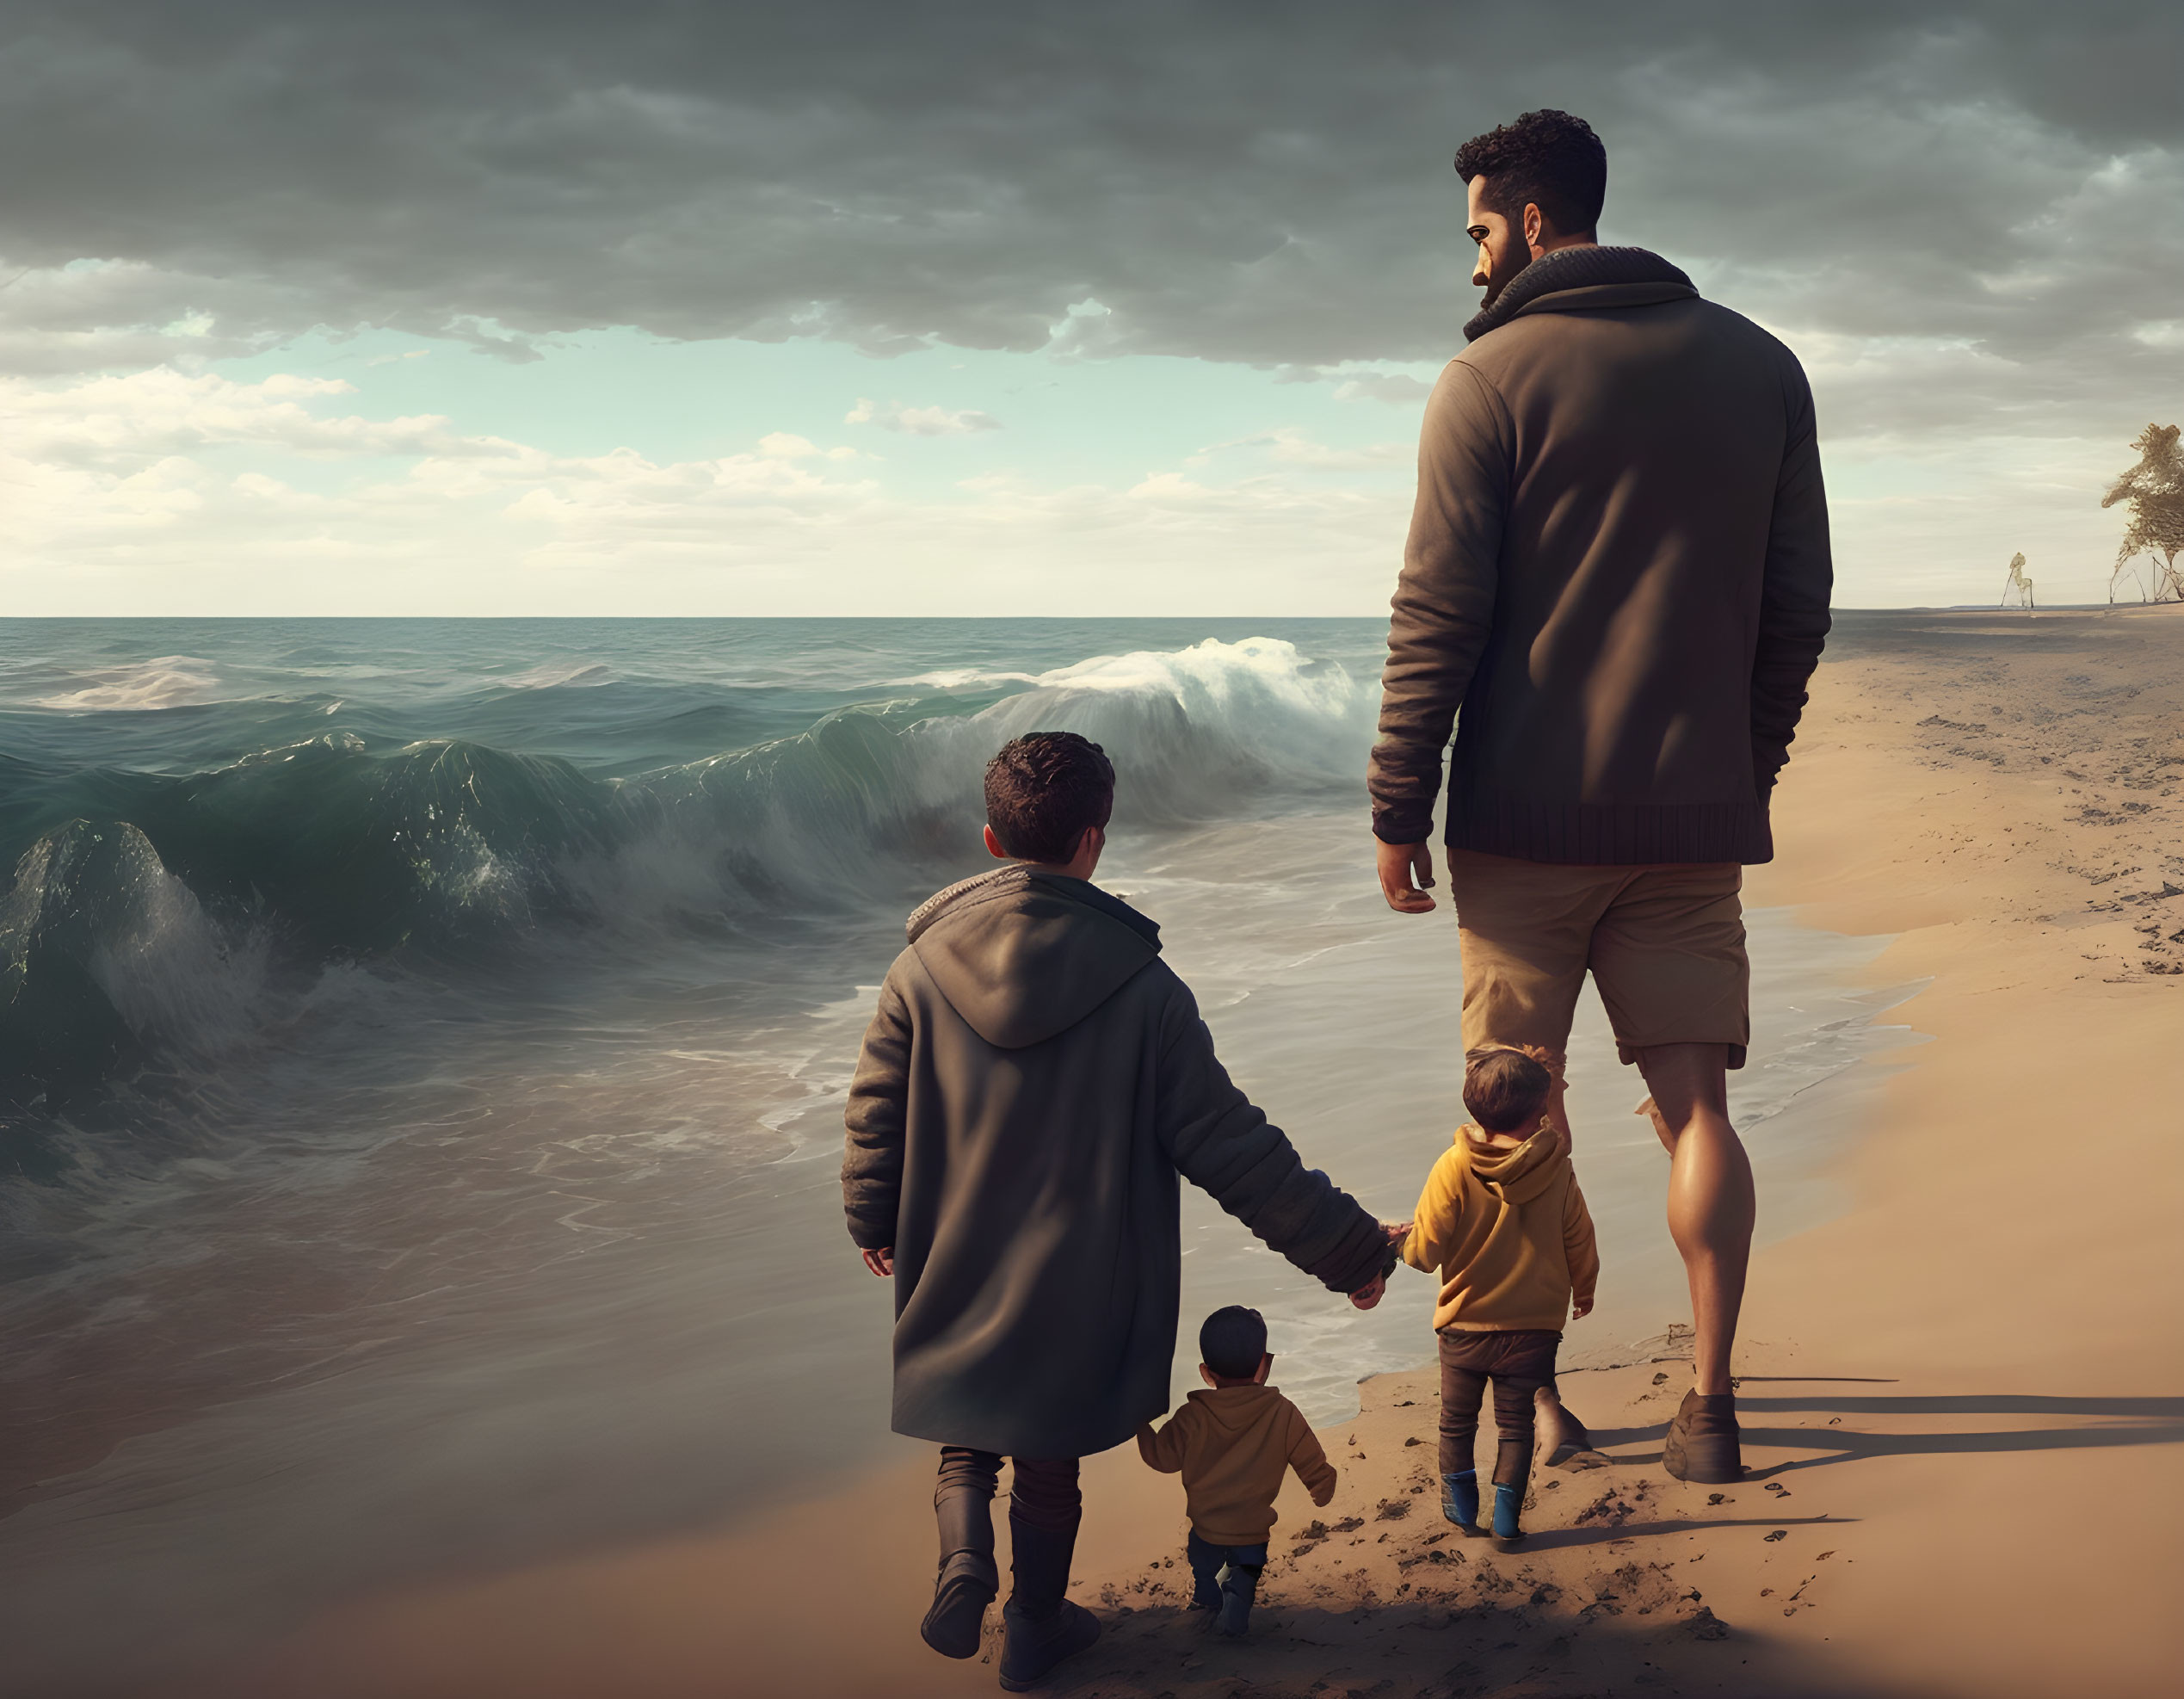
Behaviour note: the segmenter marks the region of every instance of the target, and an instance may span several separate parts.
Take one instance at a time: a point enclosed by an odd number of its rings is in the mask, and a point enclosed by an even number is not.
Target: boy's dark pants
[[[1231,1633],[1240,1633],[1255,1598],[1256,1585],[1268,1556],[1265,1542],[1246,1547],[1215,1545],[1204,1540],[1193,1529],[1187,1538],[1187,1558],[1195,1581],[1194,1605],[1222,1610],[1223,1627]],[[1225,1583],[1218,1578],[1225,1566],[1228,1573]]]
[[[1063,1603],[1082,1512],[1077,1459],[1041,1460],[1014,1458],[1009,1512],[1013,1555],[1013,1604],[1034,1619],[1049,1616]],[[995,1592],[998,1585],[990,1509],[1003,1460],[997,1454],[959,1447],[943,1447],[935,1502],[940,1535],[941,1573],[945,1580],[952,1567]]]
[[[1439,1467],[1443,1476],[1472,1470],[1478,1419],[1486,1387],[1491,1381],[1499,1446],[1493,1481],[1522,1487],[1528,1480],[1534,1442],[1534,1396],[1539,1387],[1553,1384],[1560,1332],[1541,1330],[1471,1331],[1451,1329],[1439,1335],[1441,1381]]]

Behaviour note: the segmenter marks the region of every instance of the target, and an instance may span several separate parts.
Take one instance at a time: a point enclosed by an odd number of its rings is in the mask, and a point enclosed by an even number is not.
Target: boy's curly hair
[[[986,766],[984,788],[988,824],[1008,854],[1021,860],[1051,865],[1069,862],[1087,828],[1106,826],[1111,816],[1115,783],[1114,770],[1101,746],[1072,732],[1029,733],[1007,743]]]
[[[1587,122],[1564,111],[1549,108],[1532,112],[1465,143],[1455,156],[1454,168],[1466,185],[1479,176],[1489,179],[1483,203],[1491,210],[1515,219],[1527,203],[1536,204],[1558,235],[1582,236],[1596,230],[1606,193],[1607,160],[1604,146]]]
[[[1462,1095],[1465,1107],[1479,1128],[1494,1134],[1514,1134],[1536,1126],[1543,1115],[1553,1085],[1553,1075],[1542,1062],[1519,1047],[1496,1046],[1473,1052],[1468,1060]]]

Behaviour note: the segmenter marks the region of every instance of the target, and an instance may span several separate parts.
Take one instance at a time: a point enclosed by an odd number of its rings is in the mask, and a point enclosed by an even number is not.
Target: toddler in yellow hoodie
[[[1272,1365],[1264,1320],[1257,1311],[1233,1305],[1213,1313],[1200,1328],[1201,1374],[1210,1390],[1194,1392],[1159,1430],[1143,1424],[1136,1436],[1143,1460],[1156,1470],[1182,1474],[1191,1527],[1185,1552],[1195,1580],[1192,1608],[1216,1612],[1220,1633],[1239,1636],[1246,1631],[1260,1574],[1268,1560],[1267,1541],[1276,1518],[1273,1503],[1286,1470],[1293,1467],[1318,1506],[1330,1501],[1338,1476],[1297,1406],[1265,1382]]]
[[[1533,1461],[1535,1393],[1552,1381],[1564,1321],[1592,1308],[1599,1266],[1594,1228],[1566,1152],[1544,1120],[1553,1079],[1545,1066],[1521,1051],[1498,1047],[1477,1053],[1467,1067],[1462,1096],[1473,1121],[1461,1128],[1428,1177],[1403,1254],[1412,1267],[1438,1274],[1442,1284],[1434,1313],[1442,1380],[1439,1461],[1445,1517],[1468,1535],[1476,1535],[1481,1501],[1473,1449],[1482,1399],[1490,1381],[1499,1436],[1491,1529],[1497,1547],[1511,1550],[1523,1539],[1520,1516]]]

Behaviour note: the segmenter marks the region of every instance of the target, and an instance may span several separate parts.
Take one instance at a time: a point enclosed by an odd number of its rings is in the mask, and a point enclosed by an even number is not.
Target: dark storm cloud
[[[2179,9],[2162,5],[1532,6],[560,6],[15,3],[0,58],[0,145],[15,166],[0,218],[0,263],[33,275],[0,298],[0,357],[24,369],[126,361],[189,339],[212,353],[324,324],[454,333],[520,358],[535,337],[626,324],[673,337],[830,336],[883,353],[935,340],[987,349],[1064,346],[1299,366],[1443,357],[1472,305],[1452,151],[1465,137],[1531,105],[1559,104],[1590,116],[1612,149],[1607,238],[1651,244],[1693,269],[1710,293],[1807,335],[1917,342],[1940,391],[1891,389],[1888,418],[1916,426],[1920,398],[1961,392],[1931,344],[1957,343],[2024,376],[2039,406],[2069,405],[2178,366],[2174,281],[2184,263]],[[56,276],[46,269],[87,257],[128,263]]]

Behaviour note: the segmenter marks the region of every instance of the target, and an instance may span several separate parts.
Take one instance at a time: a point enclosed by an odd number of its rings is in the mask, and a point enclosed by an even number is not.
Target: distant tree
[[[2142,590],[2142,600],[2184,600],[2184,577],[2175,566],[2176,555],[2184,552],[2184,454],[2180,454],[2180,427],[2150,425],[2130,445],[2141,452],[2141,460],[2117,480],[2103,499],[2104,509],[2121,502],[2128,504],[2130,518],[2111,578],[2110,600],[2113,602],[2116,582],[2138,556],[2155,557],[2156,571],[2150,596]]]

